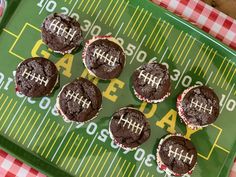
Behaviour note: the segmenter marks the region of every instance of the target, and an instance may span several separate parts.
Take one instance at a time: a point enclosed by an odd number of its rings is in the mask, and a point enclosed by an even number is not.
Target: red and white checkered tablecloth
[[[235,159],[233,167],[232,166],[230,177],[236,177],[236,159]]]
[[[221,12],[207,5],[199,0],[151,0],[154,2],[181,16],[191,22],[195,24],[204,30],[220,40],[232,48],[236,50],[236,20],[232,19],[233,18],[227,16]],[[46,177],[42,174],[36,170],[23,163],[0,149],[0,177]],[[231,171],[230,177],[236,177],[236,159],[234,165]]]
[[[0,177],[46,177],[46,176],[40,173],[34,169],[25,164],[18,160],[13,157],[2,150],[0,148]]]
[[[214,8],[210,6],[199,0],[151,0],[155,3],[171,11],[180,16],[193,23],[205,31],[218,39],[227,45],[236,50],[236,20],[228,16]]]
[[[0,177],[47,177],[36,170],[32,168],[18,160],[13,157],[2,150],[0,148]],[[230,177],[236,177],[236,159],[235,162],[231,172]]]

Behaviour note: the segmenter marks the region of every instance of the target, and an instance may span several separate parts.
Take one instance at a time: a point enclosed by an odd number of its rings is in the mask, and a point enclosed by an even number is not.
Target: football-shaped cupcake
[[[30,58],[25,60],[19,64],[16,70],[15,80],[16,86],[16,91],[21,93],[29,97],[39,97],[46,96],[50,95],[58,84],[59,82],[59,74],[57,69],[54,63],[49,60],[42,57],[37,57],[33,58]]]
[[[49,15],[44,21],[41,28],[42,32],[42,39],[45,44],[51,49],[55,52],[63,54],[70,53],[74,50],[78,49],[83,39],[82,34],[82,32],[80,28],[80,24],[75,19],[65,15],[61,14],[54,13],[54,14]]]
[[[144,114],[138,110],[134,108],[128,107],[124,107],[126,108],[122,108],[113,114],[112,118],[110,122],[109,128],[111,139],[118,145],[122,148],[128,150],[133,150],[135,149],[145,142],[150,136],[150,132],[151,132],[149,123],[147,122]]]
[[[170,76],[168,70],[165,65],[160,64],[156,62],[151,62],[153,63],[148,63],[141,66],[135,70],[132,76],[132,83],[135,95],[142,101],[145,101],[149,103],[156,103],[164,101],[170,94],[171,87]]]
[[[179,95],[178,99],[177,100],[177,109],[182,121],[189,127],[192,129],[196,129],[200,128],[205,127],[214,122],[215,122],[219,114],[219,100],[217,96],[213,90],[205,86],[193,86],[183,91],[183,93]]]
[[[63,87],[58,96],[56,106],[58,110],[59,114],[61,114],[66,122],[72,122],[70,121],[79,122],[87,122],[97,117],[99,110],[100,112],[102,101],[102,95],[100,91],[97,87],[97,86],[88,80],[83,78],[79,78],[68,84]]]
[[[116,39],[110,36],[97,36],[88,41],[85,46],[83,53],[83,62],[85,66],[88,70],[90,74],[101,79],[106,80],[117,78],[121,73],[124,67],[125,63],[125,55],[123,47],[122,47]]]
[[[157,151],[156,157],[157,163],[160,169],[163,170],[170,176],[174,175],[175,176],[182,176],[187,174],[191,174],[194,169],[195,166],[197,161],[197,152],[194,146],[191,142],[190,140],[186,139],[180,135],[167,135],[167,136],[161,139],[158,146]]]

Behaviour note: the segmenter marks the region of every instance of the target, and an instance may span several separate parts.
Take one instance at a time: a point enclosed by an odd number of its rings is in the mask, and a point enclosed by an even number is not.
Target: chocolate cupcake
[[[132,76],[132,83],[135,95],[142,101],[145,101],[149,103],[158,103],[164,101],[170,94],[171,87],[170,76],[168,70],[165,65],[160,64],[156,62],[151,62],[153,63],[148,63],[141,66],[135,70]]]
[[[145,142],[150,137],[150,133],[151,131],[149,123],[147,122],[145,117],[144,114],[136,109],[129,107],[124,107],[126,108],[122,108],[113,114],[111,121],[110,120],[109,130],[111,138],[117,145],[126,150],[134,150],[139,146]]]
[[[38,97],[47,96],[51,94],[59,82],[59,74],[57,69],[54,63],[49,60],[42,57],[36,57],[34,58],[30,58],[25,60],[19,64],[16,70],[15,81],[16,87],[16,91],[21,93],[29,97]]]
[[[110,36],[97,36],[88,41],[85,46],[82,56],[84,65],[88,70],[90,74],[101,79],[106,80],[117,78],[121,73],[124,67],[125,63],[125,55],[123,47],[122,47],[116,39]]]
[[[196,129],[200,128],[205,127],[214,122],[215,122],[219,114],[219,100],[217,96],[212,89],[209,88],[205,86],[194,86],[187,89],[180,95],[179,96],[177,100],[177,109],[182,121],[184,121],[185,124],[192,129]]]
[[[102,100],[102,95],[100,91],[93,83],[88,80],[83,78],[79,78],[68,84],[63,87],[59,94],[57,98],[56,106],[58,110],[59,114],[61,114],[66,122],[86,122],[91,120],[97,117],[98,113],[101,108]]]
[[[78,49],[83,39],[82,34],[82,32],[80,28],[80,24],[75,19],[65,15],[61,14],[54,13],[54,14],[49,15],[44,21],[41,28],[42,32],[42,39],[45,44],[51,49],[55,52],[63,54],[70,53],[74,50]]]
[[[158,146],[157,151],[156,157],[157,163],[160,169],[163,170],[170,176],[174,175],[175,176],[180,176],[188,174],[191,174],[194,169],[195,166],[197,161],[197,152],[194,146],[191,142],[190,140],[186,139],[180,135],[167,135],[167,136],[161,139]]]

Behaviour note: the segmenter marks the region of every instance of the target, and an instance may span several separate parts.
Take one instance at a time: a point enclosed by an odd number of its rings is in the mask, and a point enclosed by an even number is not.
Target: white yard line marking
[[[44,137],[43,141],[42,141],[40,146],[39,147],[36,152],[39,153],[39,152],[44,144],[45,141],[53,127],[55,123],[54,121],[53,124],[52,123],[49,129],[50,130],[46,130],[48,131]]]
[[[144,162],[145,158],[144,158],[140,164],[139,167],[136,172],[134,176],[134,177],[138,177],[137,176]]]
[[[115,36],[115,39],[117,37],[124,24],[124,22],[123,22],[117,32]]]
[[[107,176],[109,171],[115,160],[117,156],[120,151],[120,148],[119,148],[116,153],[111,163],[110,164],[109,168],[107,170],[106,174],[103,176],[106,177]]]
[[[167,47],[160,61],[161,64],[169,48]]]
[[[96,133],[96,134],[89,146],[84,156],[77,169],[75,173],[76,175],[78,171],[83,163],[83,162],[89,151],[94,143],[94,142],[98,135],[98,133]]]
[[[221,110],[220,111],[221,114],[223,110],[232,92],[234,88],[235,84],[233,84],[233,85],[227,96],[225,101],[223,105],[222,106]]]
[[[184,75],[189,64],[191,60],[189,58],[189,60],[182,73],[175,87],[175,90],[177,88],[179,84],[182,79],[183,75]]]
[[[209,85],[208,84],[213,74],[213,72],[211,72],[209,77],[206,82],[205,85]]]
[[[60,160],[66,149],[66,152],[68,152],[68,149],[67,148],[73,137],[75,133],[76,132],[72,132],[72,133],[69,137],[69,138],[66,143],[64,147],[63,146],[61,153],[60,151],[60,155],[57,160],[56,163],[56,164],[60,165],[58,163]],[[65,157],[62,158],[67,159]]]
[[[165,44],[166,44],[167,39],[168,39],[171,32],[174,26],[173,25],[167,34],[164,38],[164,40],[161,46],[158,51],[159,54],[162,49],[164,45]],[[186,58],[188,53],[187,51]],[[190,49],[189,48],[189,50],[190,50]]]
[[[63,143],[64,143],[65,139],[67,136],[72,127],[73,123],[72,122],[66,133],[58,147],[51,160],[51,163],[53,161],[59,150]]]
[[[90,15],[93,16],[101,2],[101,0],[99,0],[99,1],[94,9],[93,13]]]
[[[115,9],[119,1],[117,0],[117,2],[115,3],[110,11],[110,12],[105,22],[106,25],[107,23]],[[119,7],[118,9],[115,10],[119,11]],[[117,16],[115,15],[115,13],[113,17]],[[112,22],[112,21],[111,20],[111,22]],[[110,27],[110,24],[109,25]]]
[[[143,43],[146,37],[146,35],[144,35],[144,36],[136,51],[130,62],[130,65],[132,63],[135,57],[139,51],[139,50]]]
[[[78,0],[74,3],[74,4],[68,15],[70,16],[78,2]]]
[[[27,133],[22,143],[24,145],[26,141],[31,133],[31,132],[33,129],[35,125],[38,121],[39,117],[40,119],[41,114],[40,115],[39,113],[37,117],[35,121],[34,119],[34,122],[32,126],[31,126],[29,131]]]
[[[51,109],[51,106],[46,113],[42,121],[36,131],[30,142],[27,147],[28,148],[29,148],[35,137],[42,125],[45,120]]]
[[[85,37],[85,39],[86,39],[91,30],[96,22],[99,16],[100,16],[101,10],[100,10],[95,19],[87,33]]]
[[[137,41],[138,41],[141,35],[146,27],[146,26],[150,19],[152,15],[152,14],[151,12],[148,18],[142,28],[136,40]]]
[[[24,103],[26,99],[26,97],[25,97],[18,109],[14,115],[12,119],[4,133],[6,134],[12,124],[15,119],[17,115]]]
[[[226,92],[232,80],[235,75],[236,71],[236,67],[232,75],[231,76],[231,77],[226,87]]]
[[[114,24],[113,29],[116,27],[121,18],[129,3],[129,2],[128,0],[125,6],[119,16],[117,20],[116,21],[115,26]]]
[[[113,0],[110,0],[110,3],[108,4],[106,9],[104,13],[103,12],[103,16],[101,17],[100,21],[102,21],[108,11],[108,10],[113,2]]]
[[[116,11],[116,12],[113,17],[109,24],[110,27],[116,17],[120,10],[123,5],[123,3],[126,1],[123,0],[120,4],[119,2],[120,5]]]
[[[1,89],[4,83],[4,80],[0,86],[0,90]]]
[[[73,0],[70,0],[69,4],[71,4]],[[64,0],[66,1],[68,0]]]
[[[46,0],[45,4],[44,4],[39,13],[39,16],[41,14],[47,4],[49,0]]]

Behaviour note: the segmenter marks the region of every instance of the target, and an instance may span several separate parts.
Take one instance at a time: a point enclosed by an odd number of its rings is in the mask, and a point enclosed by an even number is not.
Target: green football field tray
[[[236,121],[236,91],[235,87],[236,59],[236,52],[226,46],[184,20],[146,0],[36,0],[12,0],[8,2],[6,11],[0,24],[0,147],[46,175],[58,177],[83,176],[95,177],[122,176],[142,176],[146,177],[165,176],[164,172],[158,168],[155,161],[156,147],[161,137],[169,133],[180,133],[192,140],[198,151],[198,163],[192,175],[194,177],[205,177],[227,176],[229,172],[235,156],[236,146],[236,133],[235,129]],[[103,108],[98,117],[94,121],[85,124],[65,123],[55,110],[55,99],[59,91],[59,88],[53,96],[34,99],[28,98],[20,94],[15,94],[14,77],[16,66],[26,58],[42,56],[49,59],[55,63],[61,75],[61,86],[80,76],[85,77],[97,84],[103,95]],[[54,53],[45,46],[41,39],[40,26],[45,17],[54,12],[63,13],[71,16],[79,20],[86,41],[96,35],[111,35],[117,38],[124,47],[127,57],[126,65],[120,77],[109,81],[101,81],[90,76],[82,63],[81,54],[82,46],[77,52],[63,56]],[[180,121],[175,104],[177,96],[186,88],[195,84],[202,85],[207,85],[215,90],[220,100],[220,115],[216,122],[206,128],[195,131],[188,129]],[[112,113],[121,107],[131,105],[144,112],[151,125],[151,138],[136,150],[131,152],[125,151],[117,147],[109,138],[108,125]],[[135,68],[144,63],[155,60],[168,66],[171,75],[172,85],[171,96],[161,104],[149,104],[139,101],[133,94],[131,87],[130,77]]]

